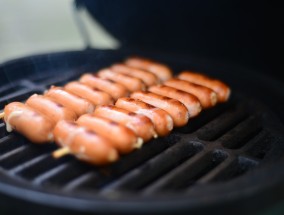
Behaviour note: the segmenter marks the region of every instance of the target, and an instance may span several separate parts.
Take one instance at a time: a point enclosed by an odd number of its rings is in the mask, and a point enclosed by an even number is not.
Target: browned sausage
[[[133,92],[139,90],[145,90],[145,86],[143,82],[139,79],[134,77],[132,77],[125,75],[113,72],[109,69],[103,69],[98,72],[98,76],[105,79],[108,79],[123,85],[125,87],[131,92]]]
[[[71,154],[75,155],[78,159],[86,161],[90,163],[98,165],[102,165],[110,163],[116,161],[118,158],[118,152],[116,151],[108,140],[98,135],[94,132],[86,129],[80,126],[73,122],[63,121],[59,121],[54,129],[54,134],[55,142],[60,146],[68,148]]]
[[[79,81],[83,84],[89,86],[93,88],[96,88],[102,91],[106,92],[113,97],[114,100],[116,100],[121,97],[124,97],[128,95],[128,90],[122,85],[118,83],[104,79],[98,77],[93,74],[84,74],[80,79]]]
[[[187,123],[189,118],[189,114],[187,109],[182,103],[175,99],[173,99],[163,96],[148,92],[144,92],[140,91],[141,92],[136,92],[131,94],[131,98],[142,100],[144,102],[150,104],[154,106],[162,109],[166,111],[172,118],[175,126],[179,126],[177,127],[183,126]]]
[[[76,113],[71,110],[67,108],[66,108],[60,104],[53,101],[49,98],[41,95],[33,94],[26,102],[26,104],[38,112],[44,115],[49,119],[55,122],[56,123],[60,120],[65,120],[74,121],[78,118],[77,117]]]
[[[163,82],[171,78],[172,77],[172,73],[171,69],[167,66],[163,64],[139,57],[132,57],[130,58],[129,58],[125,61],[126,65],[137,68],[149,71],[156,75],[160,80],[161,81]]]
[[[92,116],[89,114],[84,114],[86,115],[82,115],[77,121],[77,124],[86,127],[86,128],[95,132],[105,138],[109,140],[112,145],[121,153],[127,153],[131,152],[134,148],[138,147],[138,148],[142,145],[143,140],[137,137],[134,132],[125,126],[105,118],[98,117]]]
[[[170,115],[165,111],[159,108],[153,106],[142,101],[131,98],[119,98],[115,104],[117,107],[140,114],[144,115],[150,119],[154,125],[155,131],[157,132],[158,136],[164,136],[168,135],[173,128],[173,121]]]
[[[115,64],[109,68],[111,69],[109,70],[119,73],[124,74],[129,76],[138,78],[142,80],[147,86],[151,86],[157,84],[158,84],[159,81],[156,75],[150,72],[139,69],[125,65],[126,64]]]
[[[153,86],[148,89],[150,92],[154,93],[171,98],[175,99],[179,101],[184,104],[187,108],[189,113],[189,117],[191,118],[197,116],[200,112],[202,108],[200,103],[197,97],[184,91],[178,90],[174,88],[162,85],[158,86]]]
[[[192,94],[196,96],[199,100],[203,108],[209,108],[215,105],[217,101],[217,94],[212,90],[206,87],[199,85],[191,83],[187,81],[176,79],[173,78],[165,82],[164,85],[168,86],[187,92]]]
[[[183,80],[187,81],[204,86],[209,88],[213,90],[217,93],[218,100],[219,102],[223,102],[227,101],[230,95],[230,88],[224,83],[219,80],[213,79],[205,75],[196,73],[191,71],[185,71],[178,75],[178,78]]]
[[[155,130],[153,125],[150,119],[142,115],[137,114],[111,105],[104,105],[96,108],[94,112],[94,115],[100,117],[106,118],[108,119],[124,125],[133,130],[135,134],[139,137],[140,137],[145,141],[147,141],[156,136]]]
[[[108,93],[101,91],[93,89],[78,82],[70,82],[64,86],[64,89],[69,92],[84,99],[85,99],[95,105],[109,104],[113,104],[113,100],[111,96]]]
[[[53,141],[53,136],[52,132],[54,127],[54,122],[43,115],[24,104],[19,102],[13,102],[5,106],[4,111],[5,115],[4,118],[6,125],[7,131],[10,132],[14,129],[23,135],[31,141],[35,143],[44,143]]]
[[[56,87],[52,86],[44,95],[46,96],[53,99],[53,100],[76,113],[78,117],[86,113],[92,113],[94,110],[94,105],[89,102],[86,100],[69,93],[64,90],[60,87]]]

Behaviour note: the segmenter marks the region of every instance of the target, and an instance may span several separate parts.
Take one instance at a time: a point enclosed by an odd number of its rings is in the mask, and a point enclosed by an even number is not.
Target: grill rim
[[[187,209],[193,208],[193,205],[190,205],[189,199],[185,200],[184,198],[185,196],[180,197],[180,194],[176,194],[179,196],[174,195],[170,198],[174,198],[175,202],[171,199],[171,202],[168,202],[167,207],[165,207],[165,202],[161,202],[161,205],[157,205],[158,203],[154,203],[152,204],[156,204],[155,208],[150,207],[146,207],[144,206],[149,206],[148,204],[153,202],[146,202],[146,205],[140,206],[142,205],[138,205],[141,210],[142,213],[147,212],[168,212],[170,209],[174,211],[178,210]],[[126,205],[121,206],[122,201],[121,203],[120,201],[116,202],[106,198],[101,199],[99,198],[100,199],[95,199],[95,201],[103,201],[108,200],[107,204],[101,206],[102,202],[97,203],[97,205],[92,201],[91,200],[89,207],[83,207],[84,211],[89,210],[92,212],[96,209],[96,211],[105,213],[108,212],[112,213],[113,212],[118,212],[115,210],[119,210],[123,209],[127,211],[124,212],[133,212],[133,208],[137,207],[134,202],[130,201],[131,202],[124,202]],[[50,200],[51,199],[56,199],[57,195],[55,196],[52,194],[48,192],[51,192],[47,190],[46,193],[41,193],[40,190],[34,189],[36,190],[28,190],[27,192],[26,187],[22,189],[26,192],[20,192],[16,190],[15,191],[15,187],[10,188],[10,189],[14,190],[15,198],[19,198],[19,193],[25,193],[22,197],[23,199],[26,198],[27,193],[29,193],[28,198],[29,196],[29,201],[34,202],[38,202],[46,205],[47,203],[51,205],[52,206],[61,207],[63,205],[58,205],[55,201],[53,205],[50,201]],[[271,179],[268,185],[267,183],[265,187],[263,184],[259,184],[253,183],[253,184],[258,192],[260,192],[270,187],[269,185],[270,183],[274,185],[278,184],[282,184],[284,183],[276,179],[276,177],[274,177],[275,183],[271,183]],[[75,206],[75,204],[71,203],[66,204],[66,202],[63,206],[64,209],[68,205],[73,209],[78,210],[82,209],[82,205]],[[8,62],[4,64],[0,65],[0,69],[5,66],[16,63],[17,64],[19,60],[23,60],[27,58],[26,57],[24,58],[18,59]],[[2,193],[11,194],[8,189],[4,187],[8,184],[2,184],[4,183],[0,182],[0,189]],[[250,190],[250,192],[246,191],[243,195],[241,195],[242,199],[245,196],[254,195],[256,194],[255,190]],[[266,79],[266,75],[261,74],[260,76],[262,76],[265,80],[267,82],[273,83],[274,84],[270,86],[275,86],[274,80],[269,78],[267,81]],[[275,172],[280,174],[279,178],[284,178],[284,174],[275,167],[273,168]],[[243,178],[246,178],[248,174],[256,174],[254,170],[252,172],[240,177],[237,179],[233,179],[239,181]],[[33,193],[37,193],[34,195],[48,195],[41,198],[36,197],[38,196],[33,197]],[[222,205],[225,201],[226,202],[231,200],[224,197],[223,201],[222,199]],[[220,204],[220,202],[215,202],[214,203],[214,199],[210,199],[213,200],[211,203],[213,205]],[[280,128],[283,127],[278,119],[274,116],[275,120],[279,122]],[[236,200],[238,196],[236,193],[234,197],[232,194],[232,199]],[[69,199],[71,197],[66,197],[66,201],[71,201],[73,197]],[[109,204],[108,206],[109,201],[111,202],[113,207],[109,209]],[[195,207],[200,207],[204,206],[199,201],[200,205],[195,205]],[[77,52],[69,52],[75,54],[79,53],[83,53],[79,51],[75,51]],[[206,207],[210,204],[207,198],[206,203]],[[279,94],[283,94],[284,96],[284,89],[283,92],[276,92]],[[1,178],[3,178],[1,171],[0,170]],[[44,201],[44,198],[47,198],[48,201]],[[63,53],[59,53],[60,54],[64,54],[67,52],[61,52]],[[223,187],[226,183],[222,182]],[[37,55],[33,57],[39,57],[41,56]],[[141,203],[136,203],[138,204],[145,203],[143,202],[139,202]],[[22,186],[20,182],[18,186]],[[217,187],[215,183],[213,187]],[[263,170],[264,173],[268,170]],[[232,180],[228,183],[232,183],[233,180]],[[281,167],[280,163],[277,165]],[[62,198],[62,194],[61,193],[60,198]],[[90,207],[92,204],[94,206]],[[129,206],[130,207],[129,211],[128,210]],[[272,172],[272,169],[269,170]],[[216,66],[212,67],[216,68]],[[271,114],[274,115],[272,112]],[[278,90],[282,88],[277,89]],[[188,197],[187,194],[186,197]],[[46,55],[41,55],[44,56]],[[265,168],[268,169],[270,168]],[[7,180],[9,179],[8,177]],[[145,211],[142,210],[144,209]],[[109,210],[111,211],[106,211]]]

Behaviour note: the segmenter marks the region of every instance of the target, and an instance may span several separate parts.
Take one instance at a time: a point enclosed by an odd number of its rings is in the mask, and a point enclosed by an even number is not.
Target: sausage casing
[[[156,75],[150,72],[132,67],[128,66],[124,64],[115,64],[110,67],[110,70],[115,72],[123,74],[141,79],[147,86],[151,86],[157,84],[158,84],[159,81]]]
[[[64,89],[69,92],[84,99],[85,99],[95,105],[109,104],[113,104],[113,100],[111,96],[108,93],[94,89],[91,88],[78,82],[70,82],[64,86]]]
[[[77,124],[73,122],[63,121],[59,121],[54,129],[54,134],[55,142],[60,146],[68,148],[71,154],[75,155],[78,159],[86,161],[90,163],[98,165],[102,165],[110,163],[116,161],[118,158],[118,153],[111,144],[108,140],[98,135],[94,132],[77,125]]]
[[[98,72],[98,76],[104,79],[108,79],[112,81],[116,82],[123,85],[125,87],[131,92],[133,92],[139,90],[145,90],[145,84],[140,79],[133,77],[128,76],[123,74],[116,73],[112,71],[109,69],[103,69]]]
[[[146,103],[150,104],[154,106],[162,109],[166,111],[172,118],[175,126],[179,127],[184,125],[187,124],[189,118],[189,114],[187,108],[180,102],[178,100],[155,94],[156,93],[145,92],[139,91],[141,92],[136,92],[132,93],[130,97],[136,99],[138,99]]]
[[[191,118],[197,116],[200,112],[202,108],[200,103],[197,97],[184,91],[179,90],[174,88],[163,85],[158,86],[157,84],[157,86],[153,86],[148,89],[149,92],[155,93],[160,95],[169,97],[170,98],[175,99],[179,101],[184,104],[187,108],[189,113],[189,117]]]
[[[154,74],[159,78],[161,82],[163,82],[171,78],[172,76],[172,72],[169,67],[163,64],[146,59],[139,57],[130,57],[132,58],[128,58],[125,62],[126,65],[137,68],[141,69],[146,70],[153,73]]]
[[[55,123],[59,121],[60,120],[65,120],[74,121],[78,118],[77,117],[76,113],[69,109],[54,101],[47,97],[40,95],[35,94],[30,97],[29,98],[26,102],[27,105],[32,108],[44,115],[49,119],[54,121]]]
[[[135,112],[135,113],[144,115],[150,119],[154,125],[155,131],[157,132],[158,136],[164,136],[168,135],[173,128],[173,121],[170,115],[165,111],[159,108],[153,106],[142,101],[131,98],[121,98],[116,101],[115,106],[119,107],[120,108],[125,109],[129,111]]]
[[[58,103],[69,109],[73,111],[78,115],[76,116],[80,116],[87,113],[92,113],[94,110],[94,105],[89,102],[88,101],[63,90],[63,88],[59,87],[52,86],[44,95],[50,98],[51,98]]]
[[[83,84],[91,87],[96,88],[102,91],[106,92],[113,97],[114,100],[118,100],[117,99],[128,95],[128,90],[123,85],[104,79],[98,77],[93,74],[83,74],[79,81]]]
[[[224,102],[228,100],[229,99],[231,90],[230,89],[226,84],[219,80],[215,79],[213,79],[205,75],[197,73],[190,71],[184,71],[178,75],[178,78],[183,80],[187,81],[204,86],[209,88],[213,90],[217,93],[218,101],[220,102]]]
[[[140,137],[145,141],[147,141],[156,136],[156,131],[155,133],[154,127],[150,119],[145,116],[134,113],[121,108],[116,107],[111,105],[104,105],[96,108],[94,112],[94,115],[100,117],[106,118],[116,122],[124,125],[133,130],[135,134],[139,137]]]
[[[109,140],[112,145],[121,153],[128,153],[132,151],[135,147],[139,147],[139,142],[142,142],[137,137],[134,132],[125,126],[105,118],[98,117],[92,116],[89,114],[84,114],[86,115],[82,115],[77,121],[77,124],[85,127],[88,129],[93,131]]]
[[[172,78],[164,83],[164,85],[168,86],[187,92],[192,94],[196,96],[199,100],[203,108],[209,108],[214,106],[217,102],[217,94],[212,90],[206,87],[188,82],[183,80],[177,79]]]
[[[31,141],[35,143],[44,143],[53,141],[53,136],[52,132],[55,124],[54,122],[43,115],[24,104],[19,102],[13,102],[5,106],[4,111],[5,114],[4,119],[6,123],[7,130],[9,133],[13,129],[22,134]]]

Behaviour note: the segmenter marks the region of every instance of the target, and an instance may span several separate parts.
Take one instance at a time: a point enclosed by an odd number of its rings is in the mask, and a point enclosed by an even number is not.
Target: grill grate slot
[[[6,156],[6,153],[8,153],[18,147],[24,144],[24,141],[18,135],[10,134],[9,135],[4,137],[0,139],[0,157],[5,156]]]
[[[116,189],[137,190],[142,188],[151,182],[162,176],[167,172],[174,168],[183,162],[184,160],[189,158],[200,151],[204,147],[199,143],[194,142],[188,143],[182,141],[169,148],[162,153],[153,158],[141,166],[133,170],[123,177],[120,178],[113,183],[107,186],[103,190],[103,192],[107,192]],[[147,174],[144,173],[147,172]]]
[[[207,124],[198,130],[197,133],[198,138],[202,140],[211,141],[215,140],[230,129],[232,128],[238,123],[248,116],[247,109],[246,105],[242,104],[235,107],[224,113],[217,118]]]
[[[211,152],[205,151],[196,155],[193,158],[186,161],[159,180],[158,180],[146,188],[144,191],[145,194],[150,194],[162,190],[173,190],[180,189],[191,186],[200,178],[211,171],[227,158],[227,153],[223,151],[219,150],[215,150]]]
[[[35,180],[43,174],[62,164],[70,160],[70,156],[66,156],[62,158],[58,159],[53,159],[49,153],[43,155],[39,158],[38,158],[37,162],[33,163],[26,168],[24,168],[17,172],[18,175],[29,180]]]
[[[242,157],[241,156],[235,159],[231,159],[224,163],[224,166],[218,171],[214,174],[210,180],[211,181],[217,182],[222,181],[226,181],[230,179],[235,178],[241,175],[257,166],[259,162],[256,160],[250,158]]]
[[[260,132],[262,126],[260,122],[261,121],[259,116],[257,115],[253,115],[248,118],[240,123],[235,127],[220,138],[219,141],[222,142],[222,145],[227,148],[232,149],[236,149],[240,148],[246,144],[246,143]]]

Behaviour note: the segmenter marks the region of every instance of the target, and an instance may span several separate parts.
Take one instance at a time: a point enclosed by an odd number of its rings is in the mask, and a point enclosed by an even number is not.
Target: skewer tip
[[[52,155],[53,157],[57,159],[62,157],[68,154],[70,154],[70,149],[67,147],[62,147],[64,148],[60,148],[53,152]]]

